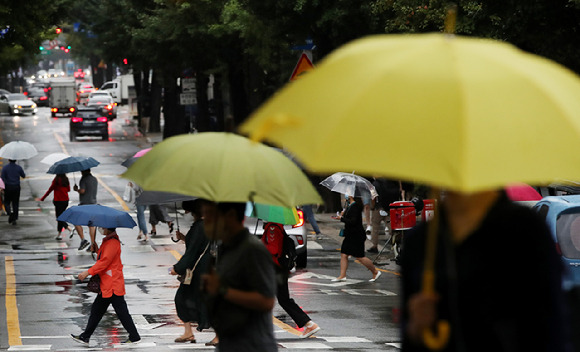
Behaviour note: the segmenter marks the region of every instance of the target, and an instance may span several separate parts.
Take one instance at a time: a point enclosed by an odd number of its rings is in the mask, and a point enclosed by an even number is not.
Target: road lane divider
[[[16,284],[14,264],[12,256],[5,256],[5,263],[6,291],[5,297],[7,330],[8,332],[8,341],[10,346],[17,346],[22,344],[20,329],[18,308],[16,298]]]
[[[117,193],[106,184],[99,176],[95,176],[101,186],[103,186],[117,201],[122,207],[124,211],[130,211],[130,209],[128,206],[118,193]]]

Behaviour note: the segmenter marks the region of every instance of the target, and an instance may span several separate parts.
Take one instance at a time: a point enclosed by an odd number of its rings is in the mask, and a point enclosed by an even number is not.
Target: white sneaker
[[[370,225],[368,225],[366,229],[366,234],[369,235],[371,234],[372,230],[372,226]]]

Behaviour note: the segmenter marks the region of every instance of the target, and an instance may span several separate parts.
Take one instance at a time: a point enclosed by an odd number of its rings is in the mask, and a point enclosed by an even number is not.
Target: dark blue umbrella
[[[50,167],[47,173],[52,174],[62,174],[71,172],[80,171],[86,170],[99,165],[100,163],[92,157],[76,156],[71,156],[55,163]]]
[[[126,228],[132,228],[137,225],[130,215],[126,212],[117,210],[109,207],[95,204],[87,205],[73,206],[69,208],[60,215],[57,220],[67,222],[76,225],[92,226],[106,228],[117,228],[121,227]]]

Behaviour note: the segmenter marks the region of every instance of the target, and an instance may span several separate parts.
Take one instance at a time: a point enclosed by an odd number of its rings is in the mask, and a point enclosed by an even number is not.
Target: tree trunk
[[[169,75],[164,81],[164,100],[163,105],[164,119],[163,138],[165,139],[177,135],[187,133],[189,131],[185,126],[187,125],[185,118],[184,107],[179,104],[179,99],[180,89],[177,84],[177,76]]]
[[[160,114],[162,102],[162,91],[161,86],[159,82],[159,76],[158,72],[154,70],[150,89],[151,95],[150,94],[151,113],[149,127],[149,132],[161,132],[160,123]]]
[[[217,129],[214,122],[210,120],[209,107],[208,96],[207,92],[209,80],[209,77],[205,74],[197,71],[196,78],[196,84],[197,106],[197,113],[195,125],[196,129],[201,132],[211,131],[215,131]]]

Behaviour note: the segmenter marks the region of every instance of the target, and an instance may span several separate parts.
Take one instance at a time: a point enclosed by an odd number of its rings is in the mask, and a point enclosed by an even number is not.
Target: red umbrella
[[[513,201],[538,201],[542,199],[542,196],[532,187],[526,184],[522,183],[516,183],[505,187],[505,190],[509,199]]]

